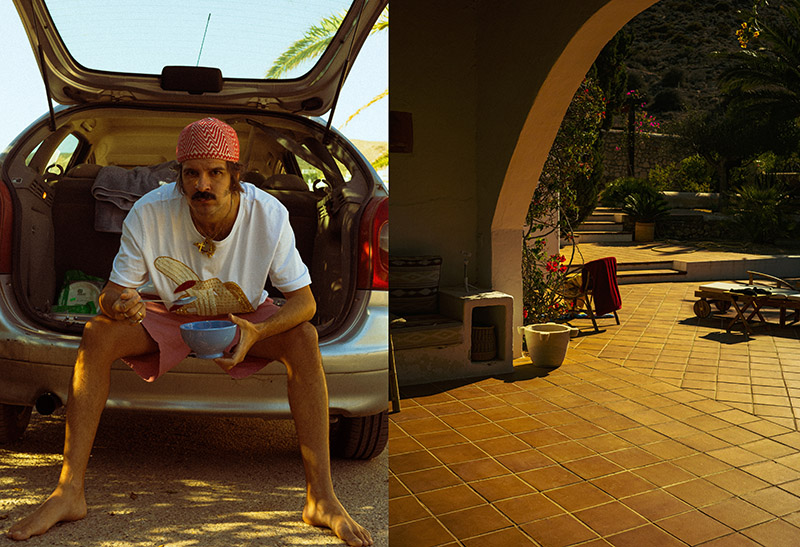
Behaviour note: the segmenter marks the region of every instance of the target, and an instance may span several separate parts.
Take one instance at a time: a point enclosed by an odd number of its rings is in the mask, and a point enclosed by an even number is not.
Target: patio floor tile
[[[585,524],[602,536],[612,535],[620,532],[647,524],[646,520],[618,501],[613,501],[609,503],[580,511],[575,512],[574,515]]]
[[[486,502],[470,488],[462,484],[455,486],[446,488],[422,493],[417,496],[422,503],[435,515],[456,511],[475,506],[481,505]]]
[[[396,498],[389,501],[389,526],[427,518],[431,515],[425,508],[414,496],[406,496],[401,498]]]
[[[532,546],[536,545],[532,539],[516,528],[509,528],[471,539],[468,539],[463,542],[465,547],[504,547],[513,546],[518,547]]]
[[[470,486],[488,501],[492,502],[531,493],[535,491],[530,485],[515,475],[505,475],[480,481],[471,482]]]
[[[474,507],[442,515],[438,517],[444,526],[458,539],[464,539],[484,534],[505,528],[513,524],[492,505],[484,505],[482,506]]]
[[[751,504],[740,499],[732,498],[703,508],[702,511],[706,514],[735,530],[740,530],[772,520],[773,516],[769,513],[756,507]]]
[[[691,511],[659,521],[658,525],[678,538],[690,545],[697,545],[704,542],[730,534],[732,530],[730,528],[708,516],[698,511]]]
[[[565,364],[542,375],[531,374],[533,365],[520,360],[514,374],[504,377],[469,379],[401,389],[403,410],[390,416],[389,479],[391,545],[433,547],[529,545],[565,547],[702,545],[706,547],[793,546],[800,542],[800,327],[782,330],[779,336],[757,333],[745,343],[735,331],[736,343],[726,344],[719,317],[700,321],[692,312],[696,283],[621,285],[624,308],[620,325],[604,324],[602,333],[588,333],[571,340]]]
[[[416,547],[431,547],[445,544],[454,538],[439,521],[433,518],[429,518],[420,521],[389,527],[389,535],[390,545],[413,545]]]
[[[521,526],[521,528],[543,547],[564,547],[586,541],[599,536],[571,515],[564,514],[532,522]]]

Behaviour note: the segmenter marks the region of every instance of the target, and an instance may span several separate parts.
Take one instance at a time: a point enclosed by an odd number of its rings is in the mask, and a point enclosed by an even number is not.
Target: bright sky
[[[34,55],[12,2],[0,2],[0,49],[3,53],[4,84],[0,88],[0,150],[4,149],[13,139],[31,123],[47,112],[47,102]],[[388,88],[388,32],[384,31],[369,37],[357,59],[342,91],[336,111],[333,125],[338,128],[356,111]],[[388,97],[368,108],[347,124],[343,131],[348,138],[376,141],[388,141]],[[92,51],[104,51],[103,47]]]

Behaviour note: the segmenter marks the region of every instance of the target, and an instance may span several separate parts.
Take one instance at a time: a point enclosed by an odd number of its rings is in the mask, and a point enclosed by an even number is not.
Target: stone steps
[[[583,223],[575,229],[574,235],[578,243],[615,242],[629,242],[633,240],[633,235],[629,232],[624,231],[623,224],[626,214],[619,209],[604,207],[596,207]],[[562,245],[566,243],[562,241]]]
[[[651,261],[649,262],[623,263],[617,263],[617,278],[618,284],[627,284],[666,281],[680,281],[681,277],[685,277],[687,272],[678,268],[673,261]]]

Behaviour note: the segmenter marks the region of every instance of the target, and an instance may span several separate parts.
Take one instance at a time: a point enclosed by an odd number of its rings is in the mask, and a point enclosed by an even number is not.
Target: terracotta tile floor
[[[541,369],[520,358],[512,375],[402,388],[403,410],[390,418],[390,540],[392,546],[635,546],[707,545],[716,547],[758,545],[771,547],[800,545],[800,401],[800,334],[797,328],[759,327],[749,341],[737,330],[727,335],[721,315],[699,320],[692,312],[696,282],[620,286],[623,300],[619,327],[613,319],[600,319],[602,332],[594,333],[588,320],[575,320],[583,334],[571,341],[565,364],[555,369]]]

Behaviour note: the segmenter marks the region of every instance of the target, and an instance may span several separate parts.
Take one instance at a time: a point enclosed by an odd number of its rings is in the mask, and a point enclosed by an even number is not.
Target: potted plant
[[[564,298],[565,287],[570,276],[566,257],[561,254],[546,255],[541,240],[536,240],[532,246],[525,246],[523,253],[523,318],[524,326],[518,329],[523,338],[532,363],[537,366],[548,367],[558,367],[565,357],[569,341],[575,329],[567,325],[557,324],[557,320],[565,315],[570,309],[569,301]]]
[[[623,211],[628,214],[631,219],[635,223],[634,228],[634,240],[638,242],[654,241],[654,229],[656,221],[662,218],[668,214],[670,208],[665,198],[658,192],[654,190],[651,191],[641,191],[628,195],[623,202]]]

